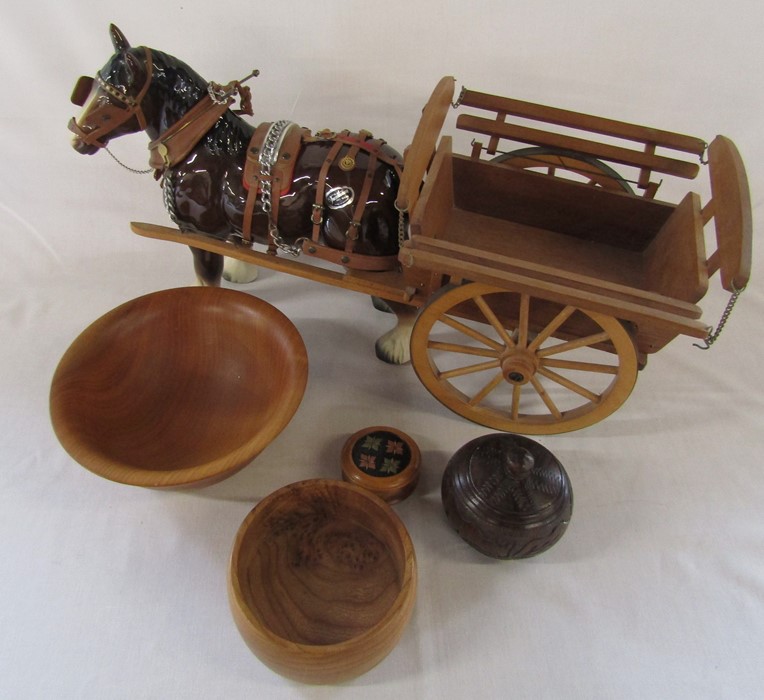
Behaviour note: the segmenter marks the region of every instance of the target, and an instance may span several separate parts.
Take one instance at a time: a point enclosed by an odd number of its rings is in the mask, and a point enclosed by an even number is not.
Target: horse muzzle
[[[94,135],[92,131],[79,125],[74,117],[69,120],[68,129],[74,134],[71,141],[73,149],[82,155],[92,155],[106,145],[105,141],[99,141]]]

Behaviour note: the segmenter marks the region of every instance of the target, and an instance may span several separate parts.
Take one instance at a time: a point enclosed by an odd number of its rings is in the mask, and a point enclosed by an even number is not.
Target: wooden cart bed
[[[537,294],[562,303],[574,303],[633,323],[640,352],[654,353],[679,334],[704,338],[709,328],[700,321],[701,309],[696,305],[708,289],[709,267],[704,244],[704,222],[711,218],[709,210],[703,211],[699,196],[691,191],[676,205],[452,153],[450,137],[442,138],[411,219],[411,239],[401,258],[407,266]]]

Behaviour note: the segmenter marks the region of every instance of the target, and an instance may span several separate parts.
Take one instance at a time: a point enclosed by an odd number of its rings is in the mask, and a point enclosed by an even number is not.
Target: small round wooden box
[[[398,429],[385,426],[377,426],[362,429],[351,436],[344,445],[341,457],[343,480],[362,487],[392,504],[401,501],[410,495],[418,483],[421,458],[419,448],[411,437]]]
[[[531,439],[511,434],[491,434],[473,440],[462,446],[449,461],[443,476],[441,491],[443,503],[448,520],[464,540],[483,554],[500,559],[511,559],[529,557],[547,550],[561,538],[567,528],[572,512],[573,497],[569,478],[561,464],[549,450]]]

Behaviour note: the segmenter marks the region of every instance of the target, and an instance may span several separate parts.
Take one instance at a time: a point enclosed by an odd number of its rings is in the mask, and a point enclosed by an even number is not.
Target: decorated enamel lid
[[[407,497],[415,488],[419,478],[420,456],[419,448],[410,436],[394,427],[376,426],[362,429],[351,436],[343,447],[341,459],[344,480],[362,487],[374,493],[389,503],[396,503]]]

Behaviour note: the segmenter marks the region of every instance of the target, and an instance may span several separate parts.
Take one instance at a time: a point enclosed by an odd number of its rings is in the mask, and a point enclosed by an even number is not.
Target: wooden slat
[[[432,160],[428,174],[418,199],[417,205],[410,214],[410,228],[413,233],[434,236],[445,227],[454,207],[452,139],[449,135],[441,138],[436,154]]]
[[[706,144],[702,139],[677,133],[562,109],[504,97],[496,96],[466,89],[461,95],[461,105],[488,110],[510,115],[583,130],[604,135],[627,139],[646,144],[652,144],[700,156],[705,152]]]
[[[708,275],[705,259],[705,247],[699,195],[690,191],[675,209],[644,253],[644,269],[650,288],[670,297],[694,303],[700,300],[706,293],[708,286]]]
[[[455,81],[454,77],[446,76],[439,81],[424,108],[410,147],[407,151],[395,206],[400,211],[410,211],[415,205],[423,178],[432,159],[444,121],[453,99]]]
[[[548,146],[584,154],[615,163],[646,169],[689,179],[693,179],[698,174],[699,168],[698,164],[593,141],[512,124],[466,114],[461,114],[457,120],[457,128],[477,133],[490,135],[539,146]]]
[[[586,291],[594,292],[610,296],[615,300],[621,300],[692,319],[699,319],[702,312],[697,305],[664,295],[611,282],[510,257],[481,251],[468,246],[439,239],[426,238],[422,236],[413,236],[404,250],[414,249],[449,256],[453,258],[536,278],[540,280],[564,284]]]
[[[729,291],[744,288],[750,278],[752,251],[752,223],[751,202],[746,173],[740,154],[732,141],[724,136],[717,136],[709,147],[709,165],[713,205],[712,209],[718,248],[716,257],[711,256],[713,265],[708,265],[711,270],[717,265],[720,271],[722,286]]]
[[[181,232],[177,229],[148,223],[132,222],[131,227],[133,232],[144,237],[174,242],[241,260],[268,269],[273,269],[306,279],[362,293],[408,304],[412,306],[421,306],[426,300],[416,295],[414,291],[403,286],[403,276],[397,273],[350,271],[344,273],[319,267],[315,265],[291,259],[269,255],[253,249],[220,240],[201,234]]]
[[[636,303],[614,298],[610,295],[579,289],[563,283],[552,282],[521,274],[424,250],[407,249],[409,264],[428,269],[436,269],[443,273],[493,285],[500,288],[522,293],[591,311],[607,314],[619,319],[631,321],[638,325],[639,333],[651,333],[654,328],[671,337],[682,334],[698,338],[706,338],[710,328],[700,321]]]
[[[564,178],[508,167],[502,164],[484,160],[477,161],[466,156],[454,155],[452,159],[454,201],[457,208],[504,220],[527,225],[626,250],[643,251],[672,213],[673,205],[653,200],[648,200],[622,192],[588,185]]]

